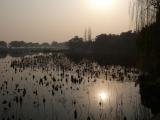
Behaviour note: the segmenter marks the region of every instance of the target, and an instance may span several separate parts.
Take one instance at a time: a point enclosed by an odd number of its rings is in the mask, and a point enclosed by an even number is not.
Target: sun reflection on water
[[[103,102],[107,101],[108,98],[109,100],[109,95],[107,91],[100,91],[98,95],[99,98],[101,102]]]

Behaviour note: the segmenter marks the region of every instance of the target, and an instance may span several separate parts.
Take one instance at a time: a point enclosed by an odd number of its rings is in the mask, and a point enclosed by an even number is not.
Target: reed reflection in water
[[[63,54],[39,54],[17,58],[12,57],[8,56],[5,58],[0,59],[0,79],[1,77],[0,86],[0,119],[17,119],[26,120],[30,119],[35,120],[39,119],[40,120],[76,120],[74,119],[83,120],[107,120],[105,119],[114,120],[136,120],[150,119],[152,116],[151,110],[145,107],[141,103],[141,97],[139,91],[139,85],[135,84],[141,72],[135,68],[127,68],[122,66],[118,66],[112,65],[101,66],[97,63],[84,59],[80,62],[76,63],[68,58]]]

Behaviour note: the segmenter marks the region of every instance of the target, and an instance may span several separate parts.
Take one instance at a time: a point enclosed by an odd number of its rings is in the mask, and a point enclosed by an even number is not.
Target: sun
[[[92,8],[101,9],[112,7],[113,3],[113,0],[90,0],[90,3]]]

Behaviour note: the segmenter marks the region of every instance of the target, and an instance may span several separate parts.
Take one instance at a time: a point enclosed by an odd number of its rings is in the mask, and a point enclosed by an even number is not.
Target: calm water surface
[[[115,65],[111,65],[101,66],[97,63],[84,59],[77,63],[71,60],[62,54],[39,54],[37,55],[28,56],[22,57],[16,57],[16,58],[8,56],[0,59],[0,119],[27,120],[149,120],[152,116],[151,110],[145,107],[141,103],[141,97],[139,91],[139,85],[137,84],[138,76],[142,73],[135,68],[126,68],[122,66]]]

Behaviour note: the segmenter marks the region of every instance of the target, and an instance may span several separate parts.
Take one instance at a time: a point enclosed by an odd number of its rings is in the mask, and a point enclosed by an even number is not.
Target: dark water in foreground
[[[37,55],[33,55],[22,57],[16,57],[16,58],[8,56],[4,58],[0,58],[0,119],[25,120],[93,120],[149,120],[153,115],[150,109],[142,105],[139,84],[137,84],[138,77],[141,73],[138,69],[134,68],[127,68],[122,66],[116,65],[109,65],[101,66],[97,63],[84,59],[77,63],[71,60],[62,54],[39,54]]]

